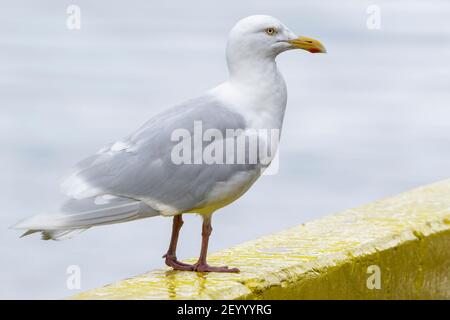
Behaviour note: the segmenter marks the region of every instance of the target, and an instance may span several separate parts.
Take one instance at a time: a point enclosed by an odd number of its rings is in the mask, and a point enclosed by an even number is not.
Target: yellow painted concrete
[[[447,180],[323,218],[271,235],[211,254],[208,260],[213,264],[225,264],[241,268],[241,274],[201,273],[172,271],[168,268],[157,270],[103,287],[76,295],[73,299],[410,299],[425,298],[450,299],[450,180]],[[367,271],[378,269],[381,288],[376,288],[375,274]]]

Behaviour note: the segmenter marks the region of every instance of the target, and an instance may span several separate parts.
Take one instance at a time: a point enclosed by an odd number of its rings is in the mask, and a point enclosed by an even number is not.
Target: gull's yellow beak
[[[325,53],[327,52],[325,48],[321,42],[317,40],[310,38],[302,36],[298,37],[298,38],[291,40],[286,41],[291,44],[294,48],[302,49],[308,51],[312,53]]]

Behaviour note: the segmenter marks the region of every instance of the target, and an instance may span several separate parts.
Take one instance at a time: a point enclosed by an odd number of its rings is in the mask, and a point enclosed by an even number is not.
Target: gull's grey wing
[[[254,172],[258,170],[257,164],[175,164],[171,158],[171,152],[178,141],[171,141],[171,135],[175,129],[186,129],[193,135],[194,121],[202,121],[203,132],[208,129],[219,129],[225,138],[225,129],[245,129],[245,120],[241,115],[228,108],[214,97],[210,95],[205,95],[172,108],[151,119],[133,134],[122,140],[104,148],[94,155],[79,163],[73,172],[63,184],[65,191],[69,196],[79,199],[98,195],[109,194],[141,200],[163,214],[171,214],[183,212],[200,206],[204,203],[211,192],[231,179],[240,180],[234,183],[243,188],[255,178]],[[197,150],[192,150],[193,155]],[[206,147],[204,141],[202,147]]]

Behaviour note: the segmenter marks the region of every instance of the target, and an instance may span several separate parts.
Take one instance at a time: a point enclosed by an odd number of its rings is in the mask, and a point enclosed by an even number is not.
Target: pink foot
[[[171,267],[175,270],[186,271],[194,271],[195,267],[194,265],[184,263],[177,260],[176,256],[166,254],[162,257],[165,258],[165,262],[167,266]]]
[[[211,266],[205,263],[206,264],[200,264],[198,263],[194,265],[194,270],[198,272],[219,272],[234,273],[238,273],[241,271],[237,268],[230,268],[227,266],[215,267],[217,266]]]

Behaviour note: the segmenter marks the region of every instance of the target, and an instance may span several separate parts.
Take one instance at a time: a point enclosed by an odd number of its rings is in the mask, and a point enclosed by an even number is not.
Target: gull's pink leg
[[[176,253],[177,244],[180,230],[183,224],[182,214],[174,216],[173,220],[172,233],[169,248],[167,252],[164,256],[166,265],[170,266],[175,270],[190,271],[194,271],[194,266],[189,264],[184,263],[177,260]]]
[[[230,268],[227,266],[223,266],[217,267],[208,265],[206,260],[208,247],[209,237],[212,231],[211,222],[211,215],[207,216],[203,216],[202,235],[202,242],[200,256],[198,262],[194,265],[195,271],[202,272],[230,272],[235,273],[240,271],[236,268]]]

